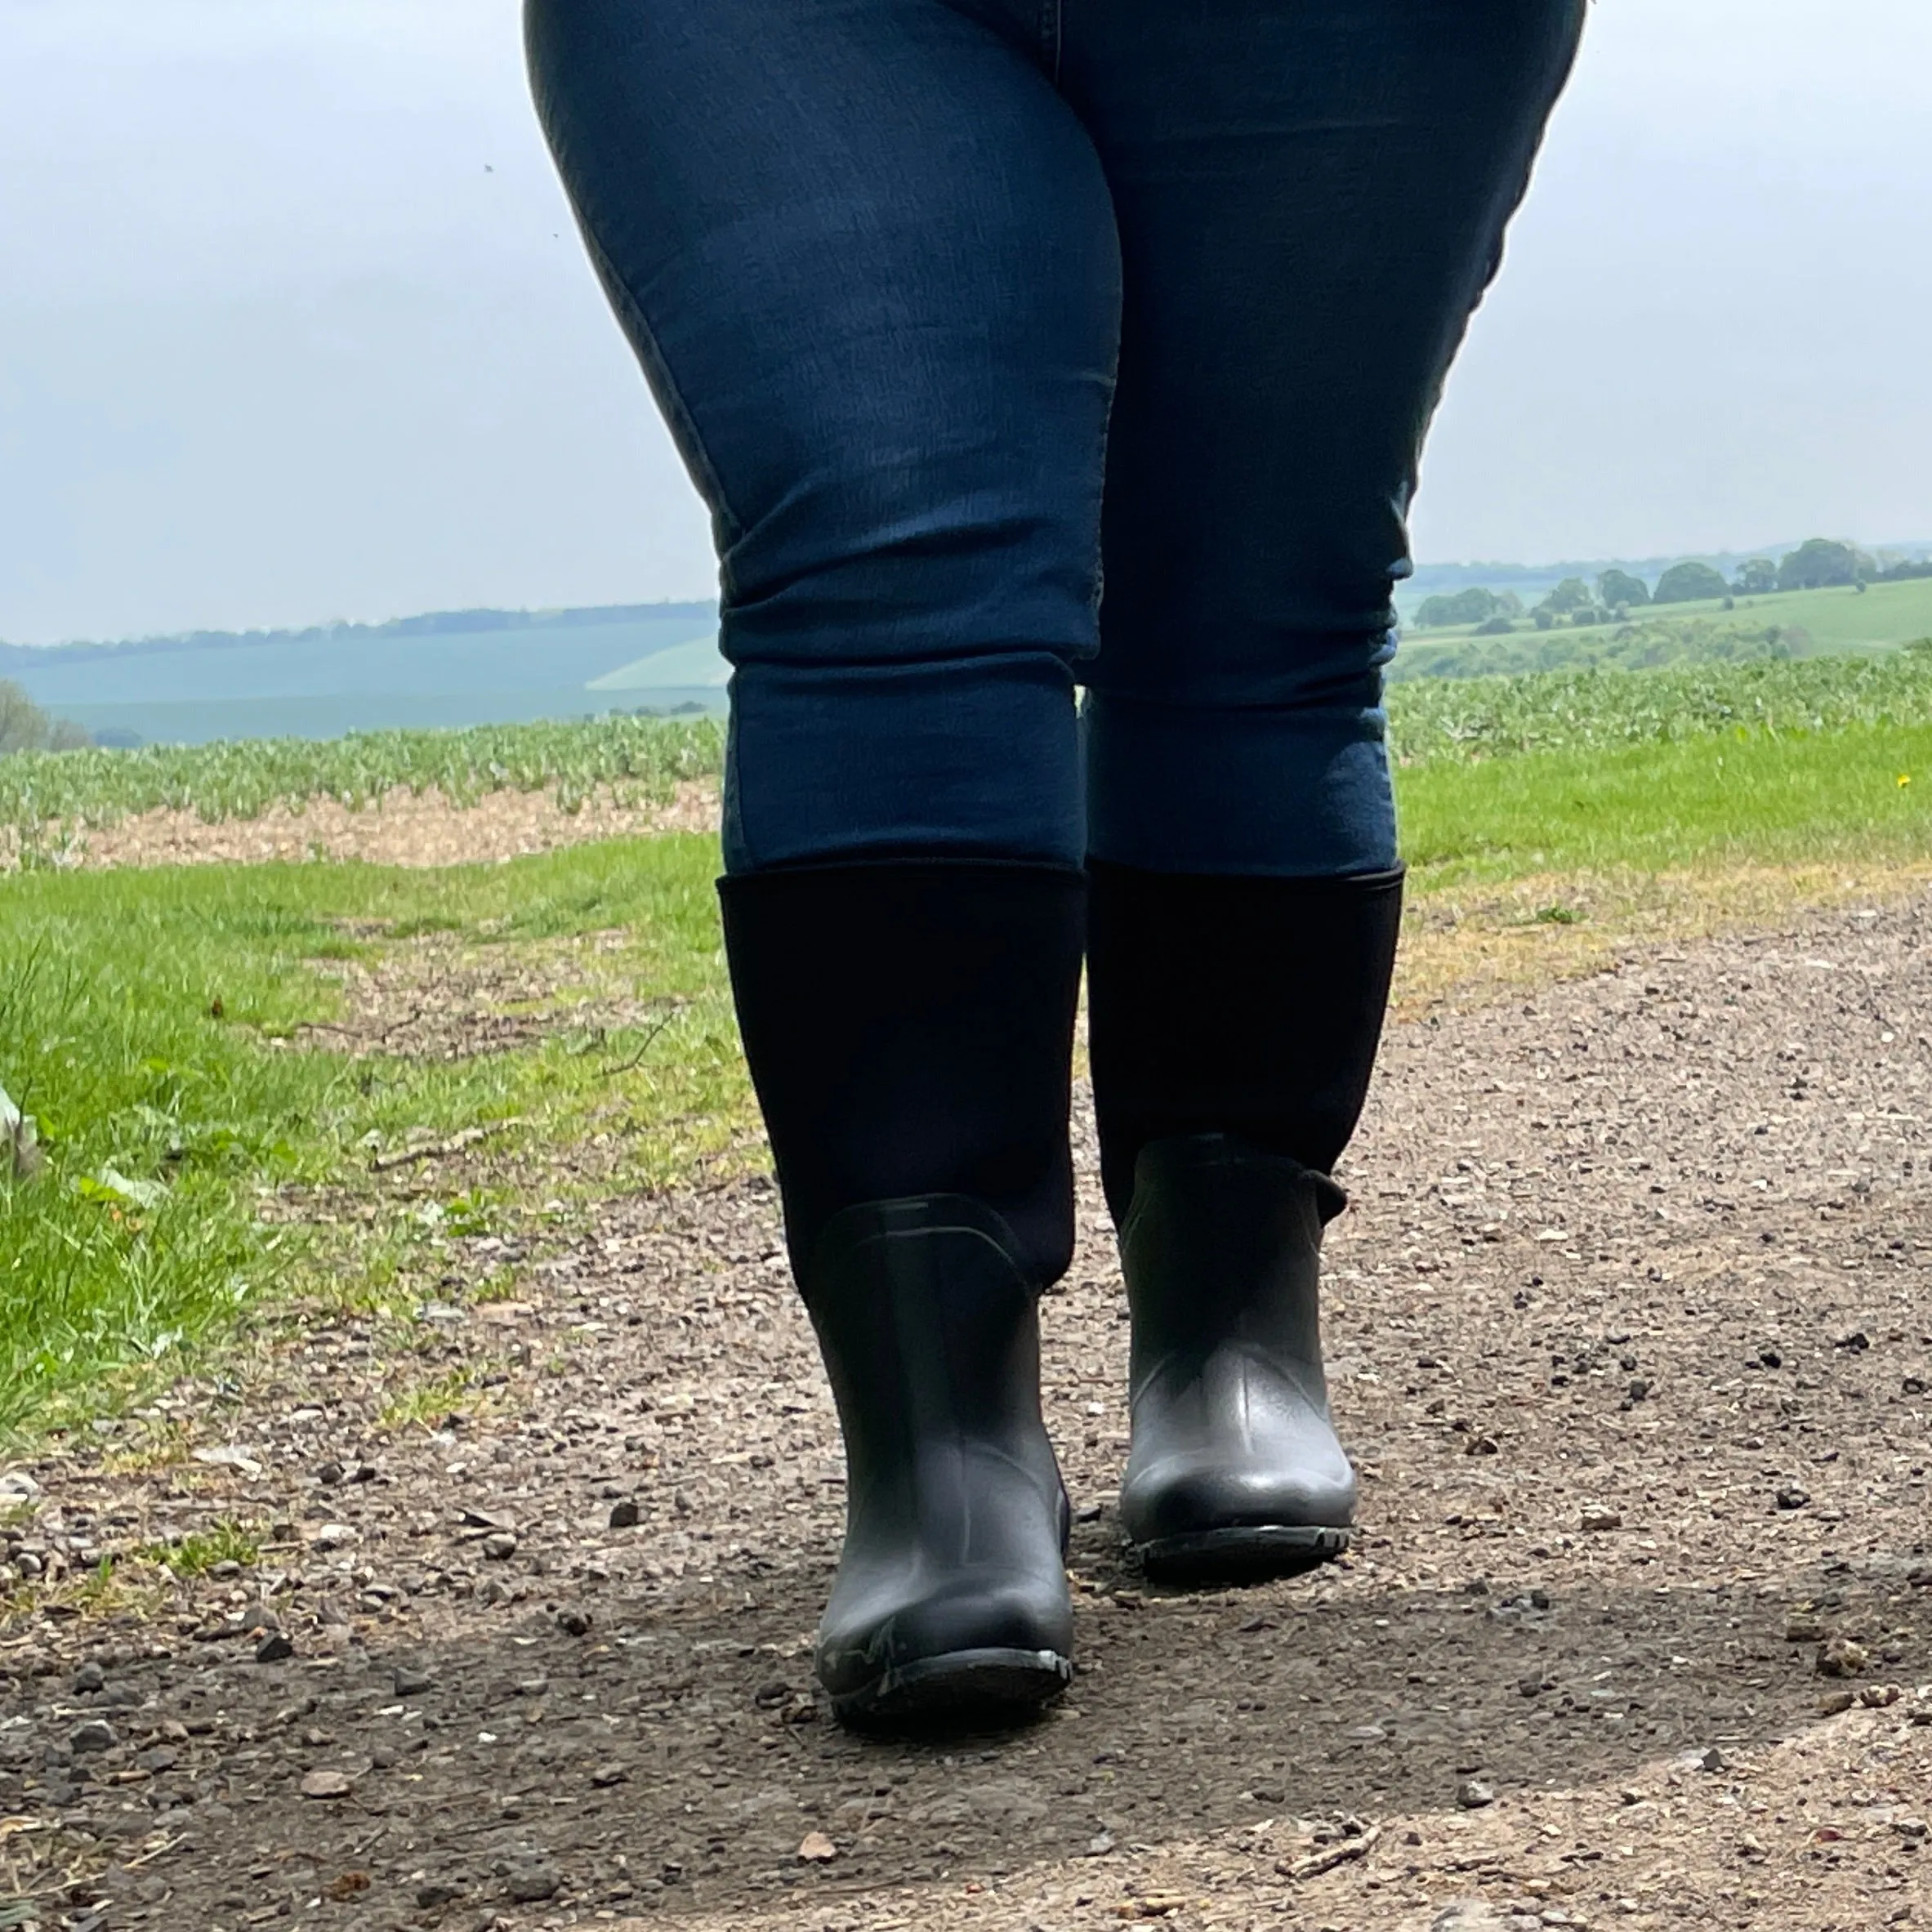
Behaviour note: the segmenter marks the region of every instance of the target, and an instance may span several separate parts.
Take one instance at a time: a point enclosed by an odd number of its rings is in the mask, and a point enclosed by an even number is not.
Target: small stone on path
[[[1868,1664],[1868,1653],[1862,1645],[1841,1635],[1830,1637],[1819,1649],[1815,1666],[1818,1675],[1835,1678],[1854,1677],[1862,1675]]]
[[[1459,1807],[1466,1809],[1475,1809],[1486,1807],[1494,1803],[1497,1795],[1493,1786],[1480,1778],[1467,1778],[1459,1783],[1456,1792],[1456,1800]]]
[[[268,1664],[288,1660],[295,1655],[295,1646],[288,1636],[280,1631],[272,1631],[264,1636],[255,1649],[254,1658],[258,1664]]]
[[[799,1845],[796,1856],[802,1863],[828,1863],[837,1857],[837,1847],[828,1836],[819,1832],[807,1833]]]
[[[301,1779],[299,1788],[302,1797],[313,1800],[333,1800],[348,1797],[355,1788],[353,1778],[341,1770],[320,1769],[307,1773]]]
[[[1506,1920],[1491,1906],[1482,1899],[1469,1899],[1453,1902],[1443,1907],[1430,1922],[1430,1932],[1501,1932]]]
[[[609,1512],[609,1526],[613,1528],[627,1528],[637,1526],[640,1519],[640,1505],[635,1498],[624,1498],[615,1503]]]

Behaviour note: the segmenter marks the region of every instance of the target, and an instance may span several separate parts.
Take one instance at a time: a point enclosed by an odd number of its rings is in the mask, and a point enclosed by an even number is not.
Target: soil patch
[[[553,790],[493,792],[471,804],[458,804],[433,787],[418,793],[398,789],[367,806],[355,809],[328,797],[308,800],[298,809],[278,803],[258,818],[208,822],[190,810],[159,810],[132,816],[111,827],[65,828],[52,823],[37,841],[65,863],[83,869],[184,864],[344,859],[408,868],[492,863],[612,837],[663,832],[716,832],[719,796],[715,780],[685,780],[669,802],[651,805],[602,786],[573,809],[565,809]],[[18,836],[0,835],[0,871],[17,860]]]
[[[341,986],[344,1005],[341,1019],[299,1028],[299,1037],[359,1058],[373,1054],[440,1060],[465,1059],[533,1045],[549,1037],[576,1036],[591,1042],[658,1024],[677,1011],[677,1002],[622,991],[613,960],[629,949],[629,935],[612,932],[508,946],[477,943],[453,934],[432,933],[385,943],[373,960],[315,961],[315,970]],[[358,935],[382,940],[380,930],[364,926]]]
[[[1440,1001],[1470,1007],[1551,983],[1612,968],[1623,957],[1664,944],[1765,930],[1832,908],[1869,908],[1897,904],[1925,892],[1932,876],[1928,868],[1840,863],[1785,866],[1742,865],[1661,873],[1625,870],[1531,875],[1503,885],[1412,890],[1395,990],[1397,1011],[1410,1016]]]
[[[1756,935],[1659,949],[1545,993],[1397,1025],[1346,1179],[1354,1205],[1333,1231],[1327,1332],[1338,1419],[1364,1476],[1363,1537],[1350,1559],[1311,1579],[1191,1597],[1153,1590],[1124,1563],[1115,1522],[1127,1333],[1090,1139],[1081,1146],[1082,1251],[1046,1314],[1048,1412],[1074,1497],[1080,1676],[1057,1714],[1020,1735],[895,1744],[847,1738],[822,1719],[808,1647],[835,1553],[843,1499],[837,1432],[763,1181],[614,1204],[589,1238],[545,1260],[474,1240],[400,1366],[368,1328],[319,1309],[294,1322],[245,1387],[203,1387],[16,1473],[5,1549],[21,1585],[0,1645],[0,1880],[49,1928],[240,1928],[289,1921],[355,1932],[567,1927],[1078,1928],[1123,1923],[1477,1932],[1496,1925],[1883,1927],[1931,1911],[1932,1324],[1923,1287],[1932,1235],[1925,1118],[1932,1098],[1932,904],[1923,895]]]

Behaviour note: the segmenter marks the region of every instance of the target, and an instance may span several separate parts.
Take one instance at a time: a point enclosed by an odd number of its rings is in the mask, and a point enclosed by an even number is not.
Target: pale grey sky
[[[389,614],[480,604],[547,605],[709,595],[715,586],[705,522],[586,269],[526,104],[515,0],[0,0],[0,637],[24,641]],[[1732,547],[1820,531],[1884,540],[1932,537],[1932,9],[1912,0],[1598,0],[1576,83],[1559,114],[1500,285],[1477,322],[1431,443],[1415,526],[1420,557],[1522,559]]]

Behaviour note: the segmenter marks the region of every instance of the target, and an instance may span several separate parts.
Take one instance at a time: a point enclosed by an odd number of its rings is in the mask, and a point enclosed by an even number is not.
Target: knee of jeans
[[[1152,640],[1107,632],[1086,683],[1100,711],[1145,707],[1206,713],[1277,713],[1287,717],[1367,718],[1372,725],[1381,719],[1386,667],[1395,650],[1395,636],[1391,627],[1316,630],[1285,624],[1265,626],[1231,622],[1171,631]]]
[[[833,475],[792,493],[774,513],[749,525],[724,558],[723,652],[734,664],[805,668],[827,664],[890,666],[1048,652],[1069,666],[1089,659],[1097,649],[1097,551],[1090,521],[1013,492],[980,489],[942,496],[886,483],[875,473],[845,482]]]

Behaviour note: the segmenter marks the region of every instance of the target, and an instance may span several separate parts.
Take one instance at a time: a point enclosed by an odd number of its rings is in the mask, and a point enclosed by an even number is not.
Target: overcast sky
[[[715,583],[705,522],[583,263],[526,102],[515,0],[0,0],[0,636],[20,642],[366,617],[471,605],[551,605],[711,595]],[[1577,80],[1551,130],[1540,176],[1438,420],[1415,524],[1421,558],[1535,560],[1747,547],[1822,531],[1875,542],[1932,537],[1932,7],[1900,0],[1598,0]]]

